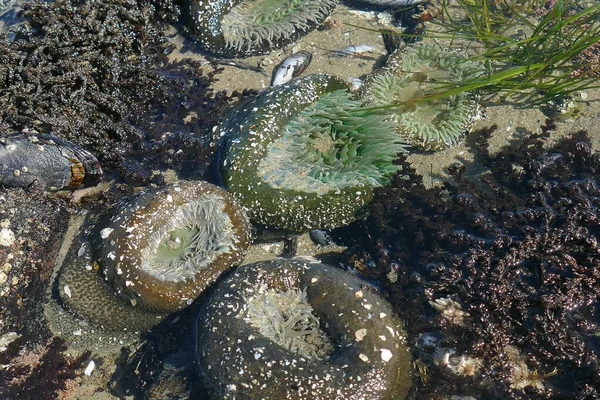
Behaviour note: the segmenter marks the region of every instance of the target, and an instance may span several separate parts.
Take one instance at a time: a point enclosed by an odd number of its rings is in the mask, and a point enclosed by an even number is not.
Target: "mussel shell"
[[[35,183],[49,190],[57,190],[65,188],[74,189],[82,185],[100,180],[103,174],[100,164],[96,157],[86,150],[68,141],[47,135],[38,134],[26,136],[19,133],[0,138],[0,184],[15,187],[28,187]]]
[[[274,69],[271,82],[271,86],[275,86],[284,84],[303,73],[310,64],[312,59],[312,54],[307,51],[300,51],[293,54],[285,59]]]

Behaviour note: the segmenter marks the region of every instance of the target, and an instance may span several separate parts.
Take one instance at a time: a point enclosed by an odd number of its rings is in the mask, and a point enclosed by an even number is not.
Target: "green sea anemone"
[[[250,217],[260,223],[292,231],[302,231],[343,226],[359,218],[372,197],[373,189],[388,182],[390,176],[399,169],[392,162],[404,148],[393,129],[375,113],[361,111],[362,102],[354,99],[341,79],[325,75],[314,75],[301,78],[284,85],[267,89],[252,100],[234,109],[216,131],[224,142],[221,170],[225,185],[249,210]]]
[[[199,363],[202,377],[212,398],[227,399],[239,398],[268,399],[404,399],[411,385],[410,370],[410,354],[407,347],[404,328],[386,301],[376,293],[363,289],[364,281],[353,275],[340,269],[322,264],[313,259],[276,259],[240,267],[219,284],[215,292],[199,311],[197,325]]]
[[[420,43],[398,50],[391,55],[384,69],[376,72],[366,79],[361,90],[362,97],[373,107],[382,107],[381,112],[394,124],[399,135],[412,145],[427,150],[440,150],[457,144],[465,137],[478,113],[478,105],[473,96],[465,92],[438,98],[427,99],[427,95],[439,92],[443,89],[449,89],[483,74],[485,70],[480,64],[464,57],[452,50],[431,43]]]
[[[77,313],[100,325],[109,326],[127,326],[128,321],[114,321],[114,315],[106,315],[102,309],[131,307],[153,313],[166,313],[180,309],[189,304],[224,271],[238,264],[244,256],[249,243],[249,222],[237,200],[224,190],[205,182],[181,181],[162,188],[144,191],[124,200],[107,210],[82,236],[83,240],[70,251],[59,277],[59,288],[64,302]],[[102,305],[106,298],[111,307]],[[107,293],[93,297],[91,293]]]
[[[339,1],[335,0],[258,0],[252,1],[230,0],[189,0],[184,3],[187,16],[187,24],[192,32],[197,36],[198,42],[204,49],[218,55],[233,57],[266,54],[273,48],[279,48],[290,43],[314,29],[329,15]]]

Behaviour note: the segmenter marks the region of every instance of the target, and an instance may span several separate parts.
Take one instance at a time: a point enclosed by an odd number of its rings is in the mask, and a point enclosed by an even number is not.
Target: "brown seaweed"
[[[495,128],[478,131],[468,139],[478,158],[491,172],[475,178],[467,178],[463,166],[453,165],[450,171],[455,178],[440,188],[425,189],[421,178],[405,162],[402,169],[409,179],[397,176],[390,186],[380,190],[373,203],[371,216],[365,226],[372,239],[371,250],[380,273],[393,273],[394,282],[385,286],[415,341],[424,333],[433,337],[457,355],[483,360],[482,366],[471,374],[455,374],[442,363],[435,365],[419,344],[414,357],[430,365],[421,371],[419,398],[456,394],[501,398],[586,398],[600,396],[600,373],[598,337],[600,330],[600,245],[600,183],[597,178],[600,155],[592,149],[585,132],[576,132],[549,148],[543,146],[554,125],[549,120],[539,134],[531,134],[491,156],[487,148],[487,140]],[[458,322],[440,313],[439,300],[456,303],[465,319]]]

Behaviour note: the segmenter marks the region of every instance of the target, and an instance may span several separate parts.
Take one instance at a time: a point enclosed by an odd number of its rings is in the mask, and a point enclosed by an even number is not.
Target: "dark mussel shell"
[[[95,182],[101,179],[103,173],[99,162],[95,156],[86,150],[68,141],[47,135],[38,134],[26,136],[19,133],[0,138],[0,185],[16,187],[28,187],[33,184],[37,184],[49,190],[57,190],[65,188],[74,189],[84,184]]]
[[[284,84],[288,82],[292,79],[303,73],[309,65],[312,59],[312,54],[307,51],[299,51],[286,58],[274,69],[271,82],[271,86],[276,86]]]

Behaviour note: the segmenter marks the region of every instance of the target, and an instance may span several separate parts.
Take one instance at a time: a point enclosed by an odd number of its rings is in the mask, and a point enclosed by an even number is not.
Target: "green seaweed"
[[[438,91],[407,101],[402,105],[454,95],[466,92],[476,92],[489,98],[501,93],[500,101],[509,99],[520,106],[538,105],[563,98],[581,90],[600,87],[597,77],[599,67],[598,62],[586,59],[586,52],[595,51],[600,41],[600,4],[583,6],[573,0],[559,0],[545,8],[547,2],[538,0],[457,0],[457,9],[449,5],[449,0],[442,0],[441,15],[430,22],[438,26],[435,31],[430,30],[426,35],[398,34],[421,38],[448,39],[453,43],[459,41],[467,42],[471,51],[475,53],[469,60],[482,62],[487,74],[457,84],[449,83],[440,86]],[[398,107],[395,104],[383,107]]]

